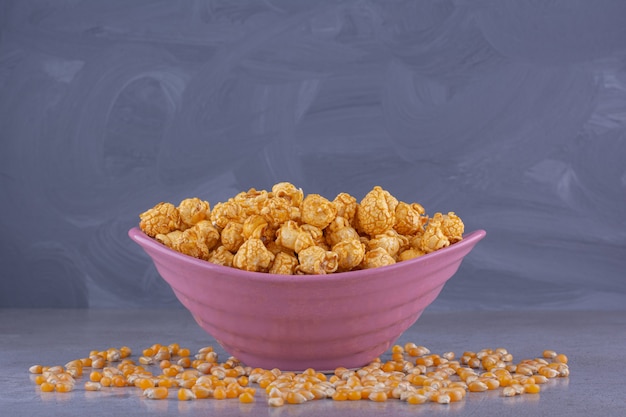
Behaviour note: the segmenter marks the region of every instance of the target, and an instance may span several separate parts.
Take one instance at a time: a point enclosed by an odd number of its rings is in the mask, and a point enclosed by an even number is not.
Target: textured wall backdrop
[[[178,306],[178,302],[145,255],[127,236],[127,230],[138,223],[138,214],[156,203],[197,196],[215,203],[249,188],[267,189],[277,181],[291,181],[305,190],[331,197],[344,190],[360,198],[372,187],[379,184],[404,201],[420,201],[428,211],[457,211],[469,230],[484,228],[488,233],[430,309],[596,308],[621,310],[626,304],[626,3],[621,0],[556,0],[543,2],[515,0],[341,1],[3,0],[0,6],[0,306],[49,307]]]

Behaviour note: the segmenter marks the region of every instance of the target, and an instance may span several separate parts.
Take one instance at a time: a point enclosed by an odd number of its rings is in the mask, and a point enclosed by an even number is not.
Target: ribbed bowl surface
[[[214,264],[187,256],[170,249],[144,234],[139,228],[132,228],[128,234],[152,259],[160,275],[172,288],[179,300],[191,313],[199,325],[217,341],[227,352],[252,367],[298,371],[308,368],[319,370],[331,370],[341,366],[352,368],[363,366],[386,351],[408,327],[415,323],[426,307],[434,301],[449,278],[455,274],[463,259],[486,234],[482,229],[466,234],[463,240],[448,247],[419,258],[380,268],[323,275],[288,276],[244,271]]]

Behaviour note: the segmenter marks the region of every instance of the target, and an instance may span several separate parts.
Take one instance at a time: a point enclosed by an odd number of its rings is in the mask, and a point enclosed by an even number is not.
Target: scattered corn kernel
[[[369,398],[372,401],[402,400],[409,404],[421,404],[426,402],[445,404],[464,400],[467,392],[478,393],[500,388],[502,397],[540,393],[541,385],[549,384],[551,378],[569,376],[568,357],[555,351],[544,351],[541,358],[526,359],[513,364],[512,355],[504,348],[464,351],[457,361],[455,353],[431,354],[427,348],[408,342],[405,345],[395,345],[390,350],[391,360],[384,361],[377,357],[369,365],[354,370],[338,367],[330,377],[311,368],[300,372],[284,372],[276,368],[269,370],[246,367],[238,359],[230,357],[224,362],[218,362],[217,353],[210,346],[201,349],[194,355],[187,348],[180,348],[179,344],[161,345],[156,343],[140,352],[151,356],[141,356],[138,364],[128,358],[132,354],[129,347],[90,352],[89,357],[68,362],[65,366],[32,365],[28,371],[36,376],[31,378],[43,392],[67,392],[74,390],[76,381],[82,377],[83,370],[92,367],[83,386],[85,391],[98,391],[104,387],[136,387],[149,399],[165,399],[169,394],[168,388],[178,387],[177,398],[182,401],[211,398],[215,399],[239,399],[242,404],[254,402],[255,389],[251,384],[256,384],[267,393],[268,405],[275,408],[286,404],[301,404],[312,400],[356,401]],[[153,374],[149,367],[156,368],[157,374]],[[146,358],[148,363],[142,364],[141,358]],[[169,359],[154,359],[160,355]]]
[[[86,381],[84,385],[85,390],[88,391],[100,391],[102,387],[102,385],[98,382],[90,381]]]
[[[532,383],[528,384],[526,384],[522,387],[524,387],[524,393],[535,394],[539,393],[541,390],[541,389],[540,385]]]
[[[33,374],[41,374],[42,372],[42,365],[34,365],[29,368],[29,372]]]
[[[169,392],[167,388],[165,387],[152,387],[154,388],[149,388],[145,390],[144,390],[143,394],[146,398],[153,399],[164,399],[168,397]]]
[[[177,395],[178,400],[183,401],[187,401],[191,400],[196,399],[196,395],[195,394],[191,389],[185,388],[179,388]]]
[[[249,392],[242,392],[239,396],[238,398],[240,403],[250,403],[254,402],[254,394]]]

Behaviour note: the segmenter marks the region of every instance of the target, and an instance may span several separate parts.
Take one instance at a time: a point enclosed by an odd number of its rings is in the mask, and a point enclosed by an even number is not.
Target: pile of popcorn
[[[441,249],[461,240],[464,229],[463,221],[453,212],[445,214],[437,212],[430,218],[420,204],[399,201],[380,186],[376,186],[359,202],[350,194],[340,193],[331,201],[318,194],[305,195],[301,189],[288,182],[274,184],[270,191],[251,189],[216,205],[211,209],[209,202],[196,198],[186,198],[177,206],[163,201],[140,215],[140,227],[143,232],[170,248],[190,256],[218,264],[250,271],[292,275],[323,274],[379,267],[414,258]]]

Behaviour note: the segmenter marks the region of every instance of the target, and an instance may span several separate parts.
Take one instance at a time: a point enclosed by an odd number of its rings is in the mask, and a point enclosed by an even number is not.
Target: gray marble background
[[[307,1],[1,0],[0,7],[0,307],[164,307],[180,305],[143,252],[126,236],[141,212],[162,200],[175,202],[194,195],[217,203],[247,188],[267,189],[277,181],[291,181],[306,191],[332,197],[344,190],[360,198],[376,184],[405,201],[420,201],[428,211],[455,211],[465,220],[466,230],[485,229],[489,234],[468,257],[431,309],[447,310],[564,309],[625,309],[626,301],[626,1],[553,0]]]

